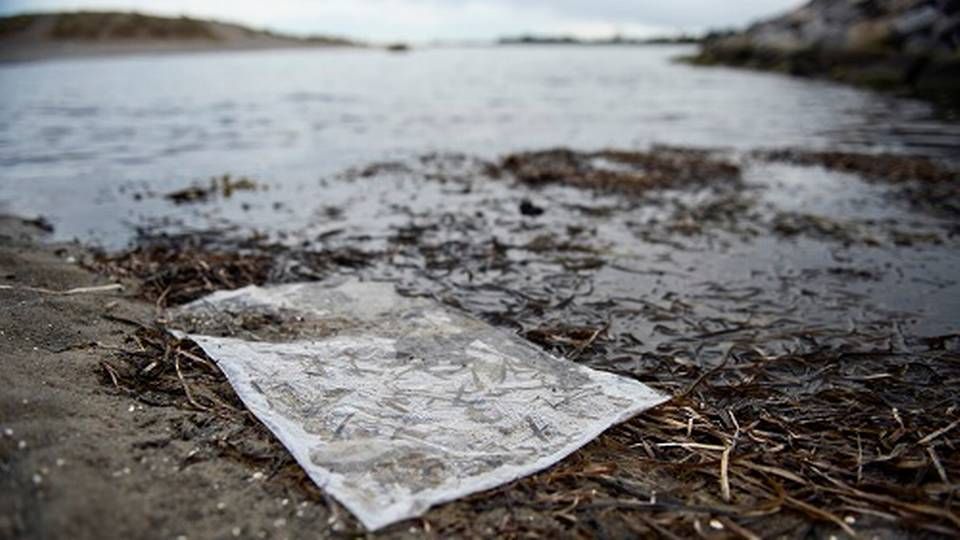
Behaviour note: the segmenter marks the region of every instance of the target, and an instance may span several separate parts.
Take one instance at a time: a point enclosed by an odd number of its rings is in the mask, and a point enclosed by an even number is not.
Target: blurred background
[[[952,120],[957,76],[957,1],[832,1],[750,0],[733,5],[715,0],[685,0],[676,2],[384,0],[310,2],[303,0],[269,2],[5,0],[0,7],[0,149],[0,202],[24,214],[43,214],[56,223],[58,236],[117,246],[129,241],[135,224],[171,216],[194,225],[204,221],[146,196],[226,173],[269,179],[287,192],[275,196],[283,203],[296,202],[298,192],[321,176],[378,161],[404,159],[430,152],[463,152],[489,159],[509,151],[557,146],[644,148],[656,143],[741,149],[794,146],[904,152],[943,157],[956,156],[960,132]],[[270,204],[261,213],[240,204],[218,209],[218,217],[270,225],[278,219]],[[288,205],[302,223],[316,210],[301,204]],[[763,69],[739,70],[715,67],[727,65]]]

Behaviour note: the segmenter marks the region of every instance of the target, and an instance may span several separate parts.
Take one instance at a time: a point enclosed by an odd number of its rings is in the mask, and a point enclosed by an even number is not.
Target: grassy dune
[[[72,12],[25,14],[0,18],[0,61],[19,61],[61,57],[172,51],[258,49],[267,48],[333,46],[357,46],[357,42],[343,38],[328,36],[292,36],[230,23],[182,17],[161,17],[137,13],[115,12]]]

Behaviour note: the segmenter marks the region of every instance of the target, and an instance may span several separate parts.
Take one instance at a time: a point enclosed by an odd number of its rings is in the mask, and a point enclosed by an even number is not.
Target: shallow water
[[[211,219],[153,196],[135,201],[133,194],[161,194],[226,173],[249,176],[271,185],[269,200],[284,204],[298,226],[329,204],[318,179],[350,167],[387,159],[404,159],[432,152],[462,152],[487,158],[516,150],[561,146],[586,149],[604,147],[642,148],[654,143],[750,149],[788,146],[919,153],[947,157],[960,154],[960,127],[938,121],[928,105],[828,83],[722,68],[697,68],[670,62],[671,57],[692,52],[688,47],[521,47],[509,48],[426,49],[400,55],[368,50],[300,50],[105,58],[0,66],[0,200],[19,214],[43,214],[56,225],[58,239],[78,238],[117,247],[130,240],[133,225],[167,217],[206,227],[220,218],[255,226],[278,226],[275,212],[243,212],[240,203],[222,205]]]
[[[770,163],[748,158],[748,151],[771,146],[916,153],[948,159],[960,155],[960,126],[939,122],[927,105],[828,83],[744,71],[696,68],[669,62],[688,48],[565,48],[435,49],[400,56],[376,51],[293,51],[185,55],[50,62],[0,67],[0,173],[0,207],[19,214],[44,214],[56,227],[55,236],[120,248],[140,233],[219,229],[241,238],[255,231],[296,249],[356,248],[377,255],[362,276],[399,282],[406,292],[428,295],[522,332],[553,324],[607,325],[605,353],[586,360],[633,372],[648,354],[707,363],[733,341],[756,343],[767,353],[841,342],[885,349],[903,347],[904,334],[937,335],[955,332],[960,312],[960,286],[954,272],[960,261],[954,223],[910,208],[891,188],[819,168]],[[487,177],[484,161],[519,150],[561,146],[576,148],[644,148],[660,143],[723,148],[725,156],[744,165],[744,185],[655,193],[636,201],[559,186],[534,189]],[[163,195],[225,174],[256,179],[258,187],[196,204],[175,205]],[[777,219],[802,220],[826,218],[826,236],[811,229],[792,236],[777,232]],[[526,198],[547,211],[537,218],[520,215],[518,204]],[[727,217],[702,212],[716,202],[734,206]],[[319,277],[285,269],[281,280]],[[692,221],[704,225],[697,233],[677,233]],[[902,243],[902,237],[932,235],[934,239]]]
[[[485,177],[478,163],[442,160],[402,173],[389,171],[370,178],[351,178],[330,184],[340,214],[319,218],[284,239],[290,246],[356,247],[378,253],[377,264],[358,272],[367,278],[399,281],[408,291],[431,296],[526,331],[546,325],[610,325],[607,335],[616,342],[609,350],[626,355],[654,351],[672,355],[716,354],[732,340],[756,343],[777,354],[804,345],[802,337],[885,348],[902,346],[890,341],[901,333],[912,335],[941,335],[955,332],[960,310],[960,285],[954,269],[960,264],[960,251],[949,220],[920,213],[892,199],[888,186],[868,184],[853,176],[814,168],[744,161],[744,186],[660,192],[636,201],[559,186],[535,189]],[[773,225],[784,213],[829,217],[850,230],[849,237],[826,237],[806,231],[796,235],[777,234]],[[744,205],[727,220],[702,215],[702,231],[682,235],[674,227],[690,208],[701,208],[719,200]],[[522,216],[517,204],[526,198],[546,211],[539,217]],[[897,244],[898,236],[932,234],[936,240]],[[441,167],[447,182],[424,180]],[[602,356],[602,365],[609,367],[610,356]],[[717,340],[704,337],[719,331]]]

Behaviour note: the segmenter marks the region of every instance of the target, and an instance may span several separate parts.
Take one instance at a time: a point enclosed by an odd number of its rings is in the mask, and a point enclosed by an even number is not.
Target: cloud
[[[0,10],[5,13],[70,9],[136,10],[171,15],[187,15],[229,20],[278,30],[302,33],[331,33],[385,40],[394,39],[427,40],[436,38],[451,39],[475,39],[527,32],[550,33],[571,33],[592,37],[617,33],[645,35],[683,30],[696,30],[745,24],[754,18],[782,11],[797,4],[798,0],[672,0],[472,0],[234,0],[227,2],[216,0],[0,0]]]

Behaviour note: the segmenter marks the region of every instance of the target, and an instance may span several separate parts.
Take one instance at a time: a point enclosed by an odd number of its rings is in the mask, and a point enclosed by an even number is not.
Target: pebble
[[[233,527],[231,531],[232,536],[237,537],[239,537],[242,531],[240,527]]]
[[[8,437],[13,437],[14,433],[14,431],[10,428],[5,428],[3,434]]]
[[[525,199],[519,204],[519,210],[522,215],[534,217],[539,216],[545,213],[545,211],[543,208],[536,205],[529,200]]]
[[[714,519],[709,522],[709,523],[711,527],[712,528],[716,530],[722,530],[724,529],[724,525],[718,520]]]

